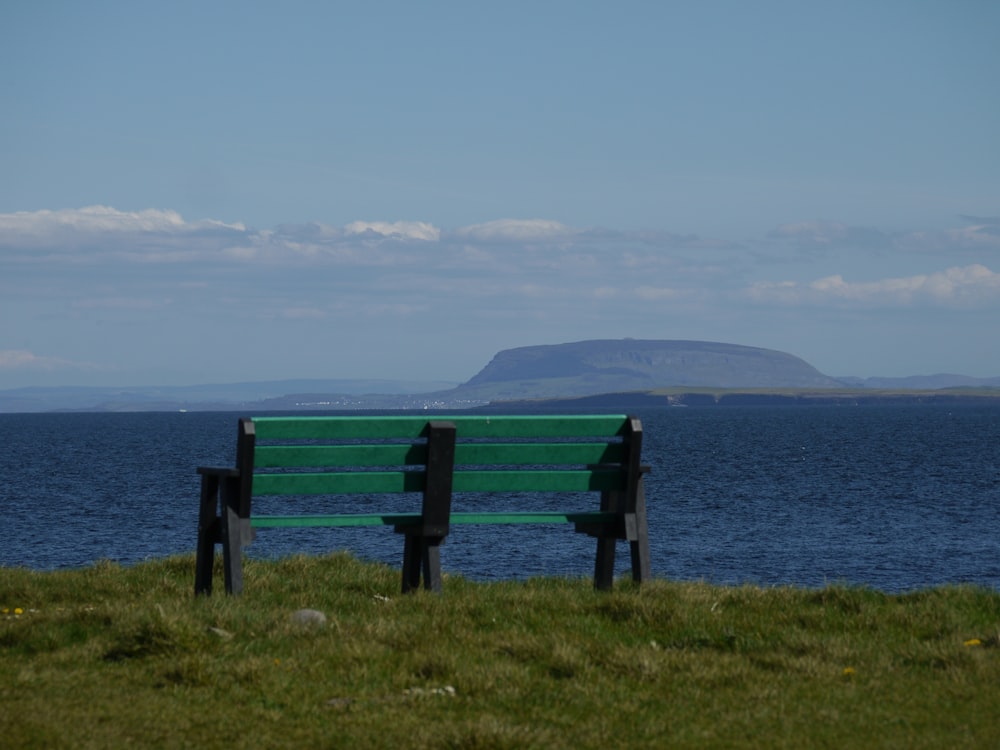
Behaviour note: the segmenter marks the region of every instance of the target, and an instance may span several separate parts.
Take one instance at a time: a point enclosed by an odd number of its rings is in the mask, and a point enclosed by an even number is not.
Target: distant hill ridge
[[[834,378],[823,374],[800,358],[784,352],[734,344],[689,340],[648,340],[624,338],[521,347],[499,351],[483,369],[464,384],[379,380],[292,380],[189,386],[139,387],[32,387],[0,390],[0,413],[66,410],[113,411],[216,410],[299,410],[469,408],[492,402],[581,398],[630,398],[659,389],[832,389],[849,390],[970,388],[1000,389],[1000,378],[975,378],[959,375],[914,376],[907,378]]]
[[[740,345],[705,341],[620,339],[616,340],[590,340],[563,344],[520,347],[499,352],[483,370],[455,391],[463,395],[488,394],[489,398],[570,396],[682,386],[729,388],[820,388],[843,387],[842,382],[823,374],[800,358],[784,352]]]

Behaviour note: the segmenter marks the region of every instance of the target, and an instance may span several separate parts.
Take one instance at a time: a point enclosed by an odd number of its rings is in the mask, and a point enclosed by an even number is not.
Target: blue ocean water
[[[646,481],[653,573],[663,578],[813,587],[840,581],[894,592],[963,581],[1000,589],[1000,406],[898,405],[663,408],[637,411],[645,427],[644,460],[653,467]],[[127,414],[0,414],[0,565],[47,569],[84,566],[102,558],[128,563],[194,550],[199,489],[195,466],[233,464],[237,414],[192,412]],[[455,527],[441,551],[444,571],[477,579],[516,578],[538,575],[591,576],[594,542],[566,526]],[[246,553],[260,558],[347,548],[359,556],[399,566],[403,540],[389,529],[262,529]],[[620,544],[618,569],[623,574],[630,565],[626,545]],[[593,508],[593,495],[573,499],[580,507]],[[526,497],[520,505],[531,507],[541,498]]]

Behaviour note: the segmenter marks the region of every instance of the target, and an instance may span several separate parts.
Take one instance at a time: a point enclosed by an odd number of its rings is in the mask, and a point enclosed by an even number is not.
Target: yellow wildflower
[[[965,641],[964,646],[968,647],[981,646],[982,644],[981,640],[977,638],[973,638]]]

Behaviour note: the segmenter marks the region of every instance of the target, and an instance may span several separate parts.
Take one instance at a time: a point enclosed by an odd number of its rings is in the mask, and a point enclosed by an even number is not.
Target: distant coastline
[[[822,405],[849,406],[943,404],[966,405],[1000,405],[1000,387],[978,387],[929,390],[852,388],[838,389],[764,389],[672,388],[643,391],[620,391],[577,396],[481,400],[462,398],[448,391],[422,394],[352,394],[348,395],[294,394],[257,400],[148,400],[123,397],[86,404],[55,404],[41,400],[0,399],[0,413],[189,412],[239,412],[247,414],[269,412],[320,412],[374,410],[429,410],[438,411],[493,410],[522,410],[639,409],[681,407],[705,408],[747,406],[769,406],[792,407]]]
[[[980,378],[951,374],[891,378],[829,377],[796,356],[783,352],[727,343],[684,340],[603,339],[501,350],[472,378],[465,382],[361,379],[295,379],[186,386],[90,387],[25,387],[0,391],[0,413],[225,411],[260,412],[379,410],[463,410],[481,408],[593,408],[632,404],[636,408],[700,406],[838,404],[1000,403],[1000,377]]]
[[[637,408],[682,407],[769,406],[837,405],[842,406],[941,404],[969,405],[973,404],[1000,405],[1000,388],[956,388],[936,390],[813,389],[658,389],[653,391],[609,393],[578,397],[494,402],[481,408],[493,409],[528,408]]]

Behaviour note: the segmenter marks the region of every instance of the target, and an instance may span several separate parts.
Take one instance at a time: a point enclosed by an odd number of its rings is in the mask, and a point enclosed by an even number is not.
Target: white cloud
[[[652,273],[656,267],[673,266],[672,252],[661,244],[651,244],[647,234],[575,229],[557,221],[541,219],[502,219],[446,232],[427,222],[354,221],[341,228],[318,223],[279,226],[271,230],[246,230],[243,225],[209,221],[188,224],[177,212],[153,209],[129,213],[100,205],[76,210],[42,211],[0,215],[0,263],[50,265],[53,261],[92,266],[114,262],[116,276],[132,273],[127,265],[174,265],[181,269],[239,269],[241,273],[280,267],[289,271],[308,268],[350,267],[356,270],[414,268],[454,275],[492,275],[559,274],[565,279],[588,276],[592,278]]]
[[[35,365],[41,361],[41,358],[28,351],[20,350],[0,350],[0,369],[11,369]]]
[[[906,250],[933,251],[951,250],[956,251],[986,251],[1000,253],[1000,232],[995,224],[982,224],[943,231],[926,231],[912,232],[901,236],[898,241],[899,247]]]
[[[823,244],[830,244],[845,237],[849,233],[850,229],[847,225],[835,222],[817,220],[814,221],[791,223],[778,226],[769,233],[772,238],[791,239]]]
[[[1000,251],[1000,234],[997,224],[984,220],[979,223],[949,230],[925,230],[890,233],[871,228],[851,226],[843,223],[827,221],[816,221],[793,223],[778,226],[768,234],[769,239],[792,244],[801,250],[821,251],[835,248],[858,249],[866,251],[880,249],[912,252],[971,251]]]
[[[119,373],[133,361],[169,369],[176,362],[208,362],[216,356],[203,331],[231,331],[251,320],[289,349],[316,336],[333,347],[388,349],[443,329],[467,336],[482,357],[501,342],[516,345],[518,337],[554,342],[600,335],[664,334],[725,340],[741,331],[749,338],[775,329],[774,319],[788,320],[787,308],[797,307],[793,329],[832,326],[862,309],[875,326],[886,319],[944,318],[941,309],[969,310],[968,325],[985,327],[1000,309],[1000,274],[993,272],[998,228],[986,221],[951,231],[891,233],[853,228],[836,222],[804,222],[781,226],[768,237],[728,243],[661,232],[580,229],[547,219],[501,219],[448,231],[423,222],[358,221],[339,226],[318,223],[281,225],[260,231],[220,222],[189,222],[174,211],[128,211],[97,207],[0,215],[0,348],[0,369],[6,382],[31,382],[96,368],[69,360],[83,356]],[[45,342],[46,351],[67,357],[35,355],[26,342]],[[907,315],[879,315],[898,308]]]
[[[0,370],[15,370],[48,371],[70,369],[94,369],[94,365],[87,363],[80,363],[54,357],[41,356],[26,350],[0,350]]]
[[[569,227],[556,221],[539,219],[522,220],[518,219],[502,219],[456,229],[452,234],[460,240],[491,243],[496,242],[533,242],[569,239],[580,234],[578,230]]]
[[[346,235],[365,235],[370,233],[389,238],[430,241],[435,242],[440,238],[441,231],[429,223],[421,222],[373,222],[355,221],[345,226]]]
[[[635,293],[638,298],[648,301],[657,301],[675,299],[683,294],[683,292],[674,288],[664,287],[657,287],[646,285],[636,287]]]
[[[748,294],[754,301],[795,305],[800,304],[855,304],[867,307],[904,307],[919,303],[935,306],[973,306],[1000,302],[1000,275],[979,263],[963,267],[954,267],[935,273],[860,282],[846,281],[842,275],[832,275],[806,283],[790,281],[772,282],[760,282],[750,287]]]
[[[234,245],[222,249],[221,253],[225,256],[234,260],[247,261],[251,261],[258,257],[259,253],[259,248],[247,245]]]
[[[202,231],[208,229],[222,229],[242,232],[246,230],[243,224],[226,224],[220,221],[206,220],[193,223],[186,222],[177,211],[150,209],[134,212],[125,212],[110,207],[97,205],[78,209],[45,210],[0,214],[0,234],[43,237],[69,232],[87,234],[98,234],[124,232],[137,233],[161,232],[170,233]]]
[[[852,226],[839,222],[820,220],[783,224],[768,233],[769,240],[792,244],[800,250],[812,253],[824,253],[837,249],[870,251],[891,248],[899,239],[893,235],[873,228]]]
[[[997,301],[997,274],[979,263],[1000,240],[993,226],[985,222],[949,232],[889,234],[824,220],[781,225],[765,240],[739,246],[660,232],[582,230],[548,219],[501,219],[447,231],[425,222],[355,221],[340,227],[317,223],[286,225],[260,231],[215,221],[187,222],[175,211],[152,209],[132,213],[94,205],[83,209],[0,214],[0,283],[23,296],[30,293],[18,278],[44,279],[31,294],[49,296],[54,306],[136,309],[172,302],[178,310],[184,301],[164,300],[154,278],[176,285],[197,282],[240,299],[272,300],[271,310],[285,309],[284,319],[307,319],[337,314],[329,305],[330,294],[362,298],[392,290],[393,299],[379,301],[400,304],[428,295],[542,300],[543,296],[587,299],[596,306],[625,294],[659,309],[672,302],[713,298],[728,304],[742,296],[758,303],[861,306],[977,306]],[[899,264],[912,269],[904,249],[933,244],[949,247],[943,258],[964,249],[973,263],[922,275],[893,275]],[[745,287],[776,262],[787,262],[789,248],[821,256],[825,267],[811,278],[794,275],[791,280],[763,280]],[[827,253],[823,248],[870,248],[877,243],[883,250],[876,271],[870,255]],[[863,262],[867,273],[880,273],[881,280],[853,280],[850,262]],[[90,283],[102,283],[99,288],[78,283],[77,271],[86,265]],[[158,276],[166,264],[172,265],[172,277]],[[50,297],[62,285],[70,294]],[[283,284],[278,303],[272,290]]]
[[[93,206],[79,209],[48,210],[0,214],[0,259],[13,260],[26,263],[47,263],[56,260],[77,264],[92,264],[108,260],[156,264],[170,264],[196,262],[204,258],[217,256],[230,245],[245,243],[248,232],[242,224],[228,224],[212,220],[186,222],[177,212],[150,209],[134,212],[127,212],[104,206]]]

